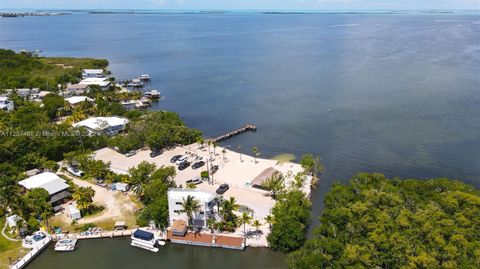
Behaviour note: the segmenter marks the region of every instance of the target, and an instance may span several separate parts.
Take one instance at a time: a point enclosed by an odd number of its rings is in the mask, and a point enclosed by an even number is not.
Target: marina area
[[[73,252],[69,252],[61,253],[55,252],[52,244],[47,248],[30,263],[24,268],[29,269],[59,269],[66,268],[73,269],[96,268],[102,269],[113,268],[121,269],[142,268],[148,269],[152,268],[209,268],[218,269],[226,267],[232,269],[254,268],[281,269],[286,268],[285,258],[285,254],[274,252],[266,248],[248,248],[243,251],[178,244],[168,242],[156,253],[133,247],[130,244],[131,239],[126,237],[110,238],[86,240],[80,240],[77,244],[77,249]]]

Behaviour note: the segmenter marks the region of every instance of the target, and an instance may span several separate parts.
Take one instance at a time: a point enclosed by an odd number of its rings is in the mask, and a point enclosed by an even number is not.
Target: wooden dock
[[[248,131],[256,131],[257,129],[256,125],[251,124],[247,124],[242,127],[231,131],[224,134],[213,139],[214,140],[212,141],[217,143],[223,141]]]

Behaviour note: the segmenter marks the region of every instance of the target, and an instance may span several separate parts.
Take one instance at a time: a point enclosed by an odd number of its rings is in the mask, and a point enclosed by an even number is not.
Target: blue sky
[[[52,8],[65,9],[69,8],[126,9],[235,9],[265,9],[276,10],[285,9],[308,10],[334,10],[338,9],[343,10],[372,9],[480,9],[480,0],[0,0],[0,9],[35,8]]]

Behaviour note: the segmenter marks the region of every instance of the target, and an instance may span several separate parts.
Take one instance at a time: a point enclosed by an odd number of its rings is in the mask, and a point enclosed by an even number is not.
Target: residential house
[[[110,136],[116,135],[124,129],[126,125],[129,121],[125,118],[118,117],[112,116],[114,117],[93,117],[73,124],[74,127],[84,127],[88,130],[90,135],[97,134],[104,134]]]
[[[40,188],[44,189],[49,193],[50,199],[50,203],[54,206],[63,203],[64,199],[65,199],[71,196],[71,194],[68,190],[69,186],[66,181],[55,174],[51,172],[42,172],[44,173],[37,174],[19,182],[19,183],[26,191],[31,190],[35,188]]]
[[[99,86],[103,90],[108,88],[110,86],[110,82],[109,79],[105,78],[87,78],[80,81],[79,84],[84,85],[90,86],[95,85]]]
[[[83,102],[93,102],[94,100],[86,96],[71,96],[73,97],[65,98],[65,99],[72,107],[76,107],[78,105]]]
[[[197,228],[203,228],[207,226],[207,221],[211,216],[214,217],[216,213],[214,211],[216,203],[214,194],[193,189],[169,189],[168,194],[169,220],[170,225],[173,225],[173,223],[178,223],[177,220],[181,220],[188,221],[187,214],[183,210],[182,203],[186,200],[189,195],[193,197],[196,201],[197,200],[200,206],[200,210],[193,214],[193,220],[192,218],[193,225]]]
[[[82,72],[82,77],[83,79],[90,78],[103,78],[104,76],[103,72],[104,73],[103,69],[83,69]]]
[[[89,89],[89,85],[83,84],[68,84],[66,88],[66,95],[70,96],[75,95],[81,95],[87,93]]]

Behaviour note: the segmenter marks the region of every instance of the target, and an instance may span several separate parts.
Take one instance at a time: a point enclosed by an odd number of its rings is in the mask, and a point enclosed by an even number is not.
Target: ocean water
[[[305,153],[320,155],[326,167],[318,187],[312,194],[314,222],[321,212],[323,199],[333,182],[345,182],[357,172],[380,172],[392,177],[409,178],[450,177],[480,187],[480,27],[478,14],[290,14],[229,13],[225,14],[207,14],[75,15],[44,17],[0,18],[0,47],[14,49],[42,49],[47,56],[106,57],[110,62],[110,69],[117,79],[133,78],[147,72],[154,78],[148,87],[159,89],[165,97],[152,109],[176,111],[190,125],[203,131],[206,136],[213,137],[248,123],[256,124],[259,130],[227,141],[222,144],[249,154],[253,145],[258,147],[261,157],[273,157],[284,153],[295,154],[298,158]]]

